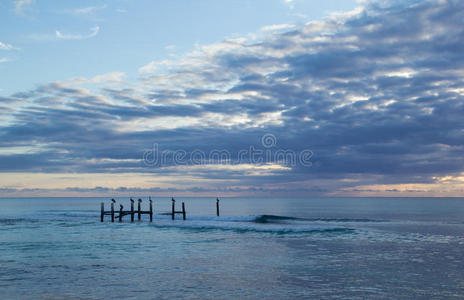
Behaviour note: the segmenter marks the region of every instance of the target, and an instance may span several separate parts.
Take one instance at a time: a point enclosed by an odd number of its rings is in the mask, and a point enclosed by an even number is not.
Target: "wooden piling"
[[[138,204],[137,211],[134,210],[135,202],[132,198],[130,198],[131,206],[130,210],[124,210],[124,207],[121,203],[120,206],[119,211],[115,211],[116,200],[111,198],[111,206],[109,211],[105,211],[104,202],[101,203],[101,208],[100,221],[104,223],[104,215],[111,215],[111,222],[115,222],[115,218],[120,219],[117,221],[122,222],[123,217],[127,215],[131,215],[131,222],[134,222],[134,219],[136,212],[138,216],[138,220],[141,220],[142,215],[149,215],[150,219],[150,222],[153,222],[154,214],[153,200],[149,196],[149,210],[142,210],[141,203],[143,202],[142,199],[138,199]],[[175,204],[176,200],[172,197],[172,210],[171,214],[172,220],[176,220],[175,219],[176,214],[182,214],[183,220],[186,220],[186,213],[185,204],[186,203],[182,202],[182,209],[176,212],[176,208]]]
[[[217,197],[216,202],[216,213],[219,218],[220,215],[219,204],[219,200]]]
[[[111,222],[114,222],[114,215],[115,217],[114,212],[114,202],[112,202],[111,205]],[[114,201],[114,200],[115,199],[111,200]]]
[[[183,220],[186,220],[186,216],[185,205],[183,201],[182,204],[182,208]]]
[[[175,218],[175,200],[176,199],[172,198],[172,220],[176,219]]]
[[[134,201],[131,197],[130,201],[131,203],[131,214],[130,212],[131,216],[131,222],[134,222]]]
[[[102,201],[101,206],[101,222],[104,222],[104,204]]]

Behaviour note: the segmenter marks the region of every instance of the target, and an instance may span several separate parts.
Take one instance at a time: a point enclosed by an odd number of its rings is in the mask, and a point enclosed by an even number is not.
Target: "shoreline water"
[[[169,198],[153,198],[155,214],[152,224],[147,218],[131,223],[129,219],[121,223],[99,222],[99,198],[27,198],[18,200],[0,199],[0,284],[5,299],[31,298],[46,299],[105,299],[109,298],[138,299],[199,298],[203,299],[310,298],[436,298],[459,299],[464,295],[464,276],[462,272],[464,237],[464,199],[451,198],[433,199],[378,198],[324,199],[276,199],[223,198],[221,202],[221,217],[215,217],[215,198],[178,198],[188,204],[189,216],[186,222],[180,219],[173,221],[159,213],[170,210]],[[128,198],[121,198],[122,203],[128,202]]]

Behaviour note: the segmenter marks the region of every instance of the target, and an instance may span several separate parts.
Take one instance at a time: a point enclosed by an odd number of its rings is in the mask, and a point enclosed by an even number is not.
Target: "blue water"
[[[464,199],[452,198],[354,198],[268,199],[224,198],[221,202],[221,217],[215,217],[215,198],[179,198],[177,203],[185,201],[188,219],[184,222],[179,214],[174,222],[166,215],[157,215],[151,224],[146,216],[131,224],[129,215],[121,222],[111,223],[108,215],[102,224],[99,220],[100,201],[109,208],[109,199],[89,198],[49,198],[0,199],[0,299],[291,299],[412,299],[464,299]],[[171,203],[170,198],[154,198],[155,214],[169,212]],[[116,199],[128,208],[129,200]],[[146,199],[142,204],[143,209],[149,208]]]

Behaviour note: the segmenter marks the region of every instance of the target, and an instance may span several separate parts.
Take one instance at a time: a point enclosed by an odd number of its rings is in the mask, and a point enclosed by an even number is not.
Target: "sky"
[[[5,0],[0,3],[0,191],[3,196],[251,196],[308,197],[331,196],[462,196],[464,191],[464,101],[464,2],[455,0],[355,0],[158,1],[131,0],[83,1]]]

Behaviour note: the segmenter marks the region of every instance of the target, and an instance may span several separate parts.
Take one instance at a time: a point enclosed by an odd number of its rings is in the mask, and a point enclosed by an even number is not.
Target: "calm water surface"
[[[412,299],[464,299],[464,198],[333,198],[290,199],[224,198],[221,202],[221,217],[215,217],[215,198],[178,198],[178,207],[183,200],[187,209],[187,221],[171,220],[168,216],[156,215],[152,224],[145,215],[142,221],[131,222],[127,215],[122,223],[99,222],[100,201],[109,208],[109,199],[89,198],[45,198],[11,199],[2,198],[0,202],[0,283],[1,299],[267,299]],[[169,198],[154,198],[155,214],[169,211],[171,203]],[[118,202],[130,207],[128,198],[119,198]],[[143,209],[147,209],[148,201],[144,198]]]

